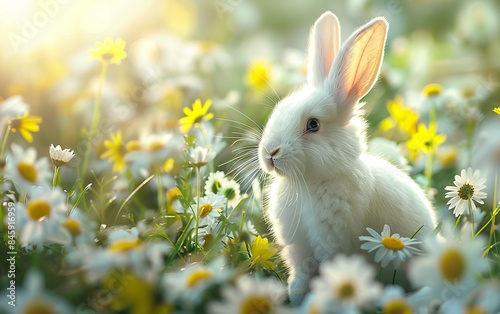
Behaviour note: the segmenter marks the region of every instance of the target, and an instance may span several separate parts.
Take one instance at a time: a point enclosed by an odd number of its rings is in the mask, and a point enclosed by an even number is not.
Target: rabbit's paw
[[[289,288],[288,286],[290,300],[290,304],[293,306],[301,305],[300,304],[303,300],[308,290],[309,280],[302,278],[295,277],[289,281]]]

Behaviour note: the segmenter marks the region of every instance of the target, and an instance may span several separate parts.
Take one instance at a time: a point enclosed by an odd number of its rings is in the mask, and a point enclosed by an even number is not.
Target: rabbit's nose
[[[276,148],[269,153],[271,157],[275,156],[279,151],[280,149],[278,148]]]

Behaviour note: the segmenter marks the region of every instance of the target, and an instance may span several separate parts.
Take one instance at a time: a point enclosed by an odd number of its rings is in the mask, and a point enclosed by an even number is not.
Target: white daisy
[[[12,181],[17,186],[24,190],[29,190],[34,186],[39,186],[48,185],[52,175],[46,158],[41,158],[37,160],[37,153],[35,148],[31,147],[24,151],[22,147],[16,144],[12,144],[12,154],[7,155],[7,161],[5,171],[5,176]]]
[[[204,123],[202,128],[195,128],[194,130],[195,142],[200,146],[208,148],[212,152],[216,155],[221,152],[221,151],[227,144],[222,140],[223,138],[221,134],[215,134],[214,126],[210,123]]]
[[[69,233],[72,239],[72,244],[77,246],[87,244],[92,244],[95,236],[94,231],[96,228],[96,224],[94,221],[90,221],[85,213],[83,213],[80,209],[76,208],[70,214],[62,223],[62,227]]]
[[[217,258],[207,265],[199,263],[192,264],[184,268],[177,272],[165,273],[162,279],[162,285],[164,289],[164,296],[166,301],[173,302],[180,301],[187,310],[192,306],[200,304],[204,300],[203,296],[205,292],[217,285],[223,284],[232,278],[233,272],[224,267],[224,260],[221,258]]]
[[[7,127],[8,121],[9,119],[22,116],[28,111],[28,106],[23,100],[21,96],[12,96],[0,103],[0,137],[2,137]]]
[[[428,303],[427,303],[431,290],[425,287],[412,293],[406,294],[403,288],[399,286],[387,286],[380,297],[377,302],[383,313],[387,314],[398,313],[404,314],[407,313],[425,313],[429,312]]]
[[[17,314],[34,313],[45,313],[58,314],[75,313],[75,310],[63,299],[47,291],[47,290],[44,286],[44,280],[41,273],[37,271],[30,270],[26,275],[22,286],[14,290],[15,294],[14,302],[15,306],[9,305],[7,302],[11,300],[8,296],[10,291],[7,291],[7,300],[0,303],[0,311],[2,308],[6,311],[5,313]]]
[[[3,120],[3,118],[7,118],[7,119],[24,115],[28,109],[28,105],[23,100],[22,96],[16,95],[10,97],[6,99],[0,103],[0,116]]]
[[[455,234],[453,223],[449,222],[444,222],[442,228],[441,233],[442,239],[435,237],[429,237],[424,240],[423,244],[426,255],[412,259],[409,264],[408,275],[411,282],[417,287],[430,286],[433,290],[433,295],[439,297],[445,294],[448,298],[455,297],[460,297],[466,295],[476,284],[476,279],[478,275],[488,269],[488,260],[482,257],[486,242],[483,238],[479,237],[472,239],[470,229],[466,230],[459,234]]]
[[[136,177],[145,177],[149,176],[150,170],[163,164],[172,156],[179,155],[183,146],[182,138],[173,133],[164,133],[160,134],[152,134],[141,136],[140,141],[132,141],[128,143],[126,147],[128,152],[125,156],[125,161],[128,163],[132,173]]]
[[[223,171],[216,171],[218,172],[213,172],[209,174],[208,178],[205,183],[205,193],[206,195],[213,194],[217,194],[221,188],[223,186],[227,184],[228,180],[227,180]]]
[[[316,297],[316,302],[320,304],[330,304],[330,308],[336,308],[338,313],[359,313],[361,308],[365,308],[371,305],[381,293],[381,285],[374,280],[375,276],[375,272],[372,266],[364,261],[363,257],[354,255],[349,257],[341,254],[336,256],[333,261],[320,264],[319,277],[314,278],[311,283],[311,289]]]
[[[108,237],[108,245],[104,248],[98,248],[88,245],[81,246],[66,255],[70,265],[83,267],[86,271],[87,278],[90,282],[94,282],[106,276],[113,268],[130,270],[136,275],[149,283],[153,283],[157,281],[160,274],[164,267],[164,256],[170,252],[171,248],[170,244],[165,241],[143,241],[138,236],[138,231],[135,227],[129,230],[115,230],[110,233]]]
[[[500,295],[500,283],[494,280],[490,282],[486,281],[482,284],[465,298],[455,298],[444,303],[441,307],[439,313],[445,314],[466,313],[500,313],[500,298],[497,297]]]
[[[24,244],[29,243],[33,244],[60,243],[67,244],[70,240],[70,235],[61,227],[61,223],[66,219],[67,208],[66,201],[66,195],[57,187],[53,189],[46,187],[39,187],[30,191],[30,197],[26,204],[20,203],[16,204],[16,211],[18,216],[16,229],[20,230],[20,241]]]
[[[200,146],[196,146],[195,148],[191,148],[190,151],[190,162],[193,166],[197,167],[201,167],[207,164],[215,157],[215,153],[208,148]]]
[[[446,193],[445,198],[451,198],[447,203],[450,210],[455,208],[453,213],[457,217],[465,213],[468,215],[477,208],[474,202],[481,204],[485,204],[482,199],[486,198],[487,194],[481,190],[485,188],[486,178],[481,178],[479,169],[473,172],[470,166],[467,170],[463,169],[460,176],[456,174],[454,182],[455,186],[446,186],[444,190],[451,191]]]
[[[197,211],[198,217],[198,226],[207,225],[211,225],[220,215],[220,211],[225,207],[226,203],[226,198],[220,195],[216,194],[210,194],[203,197],[199,199],[199,206],[197,203],[197,199],[195,198],[196,203],[192,205],[193,209],[193,213]]]
[[[208,313],[219,314],[231,314],[276,313],[282,313],[288,311],[282,304],[286,297],[286,292],[285,287],[274,279],[260,279],[247,275],[243,275],[236,280],[236,287],[232,287],[227,285],[223,287],[221,293],[223,297],[223,302],[213,302],[208,305]]]
[[[63,166],[71,160],[75,155],[73,150],[69,149],[65,149],[63,150],[59,144],[55,148],[52,143],[49,149],[49,151],[50,157],[54,166],[58,167],[62,167]]]
[[[228,206],[233,207],[237,206],[241,199],[240,194],[240,184],[233,180],[229,180],[225,182],[225,184],[221,186],[220,190],[218,192],[219,195],[222,195],[227,198],[228,204]]]
[[[371,252],[377,250],[375,257],[375,262],[380,263],[382,267],[386,267],[391,261],[396,269],[398,269],[402,262],[409,260],[413,255],[421,253],[421,250],[413,246],[420,244],[422,243],[415,239],[411,239],[406,237],[402,237],[397,233],[392,234],[389,226],[386,223],[381,234],[379,234],[371,228],[365,228],[372,236],[360,236],[359,241],[367,241],[361,245],[361,249]]]

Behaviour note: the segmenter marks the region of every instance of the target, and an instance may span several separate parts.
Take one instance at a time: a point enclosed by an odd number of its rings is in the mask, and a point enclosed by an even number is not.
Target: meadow
[[[500,313],[500,229],[499,225],[500,115],[500,4],[495,0],[385,1],[303,1],[187,0],[105,1],[21,0],[16,2],[0,1],[0,34],[4,37],[0,58],[0,161],[2,236],[0,313],[133,313],[245,313]],[[439,223],[435,231],[441,238],[403,237],[392,226],[359,234],[359,246],[367,255],[338,255],[330,262],[322,264],[302,305],[292,307],[287,292],[288,273],[266,215],[270,194],[268,187],[271,178],[259,168],[258,147],[266,121],[276,103],[304,84],[307,78],[307,40],[311,26],[323,12],[332,10],[340,20],[343,41],[357,28],[377,16],[384,16],[390,25],[380,77],[372,91],[363,98],[369,153],[386,159],[415,180],[432,203]],[[380,274],[387,268],[395,267],[392,282],[383,285]],[[410,287],[397,280],[404,273],[408,276]]]

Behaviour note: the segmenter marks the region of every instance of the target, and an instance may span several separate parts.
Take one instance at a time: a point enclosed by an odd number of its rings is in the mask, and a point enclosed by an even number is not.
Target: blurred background
[[[31,114],[42,116],[41,131],[35,134],[34,145],[43,153],[52,142],[77,150],[82,128],[90,124],[101,63],[90,59],[88,51],[106,37],[121,38],[126,41],[127,58],[119,65],[110,65],[103,91],[102,111],[107,127],[102,133],[102,141],[117,129],[122,129],[125,138],[137,138],[140,134],[178,128],[177,120],[184,115],[181,109],[191,105],[196,98],[212,100],[215,117],[251,123],[233,108],[238,108],[262,126],[275,102],[304,83],[306,68],[305,50],[310,27],[319,15],[328,9],[335,13],[341,22],[343,41],[358,27],[373,17],[383,15],[390,23],[389,36],[381,78],[376,87],[366,98],[367,116],[373,136],[385,135],[378,130],[379,122],[387,116],[386,103],[398,95],[404,97],[405,104],[422,113],[426,110],[421,91],[427,84],[437,83],[443,86],[447,100],[442,104],[440,131],[447,134],[449,140],[462,138],[467,118],[483,121],[475,134],[474,144],[481,152],[473,155],[488,160],[500,159],[499,122],[489,124],[487,120],[498,117],[490,110],[499,106],[500,64],[500,4],[493,0],[469,1],[461,0],[383,0],[319,1],[283,0],[276,1],[218,0],[143,0],[75,1],[67,0],[0,0],[0,37],[2,41],[0,52],[0,99],[21,94],[31,107]],[[222,134],[230,134],[224,120],[214,120]],[[455,158],[453,166],[462,166],[460,156]],[[497,134],[485,140],[484,134]],[[478,159],[476,163],[483,166],[483,159]]]

